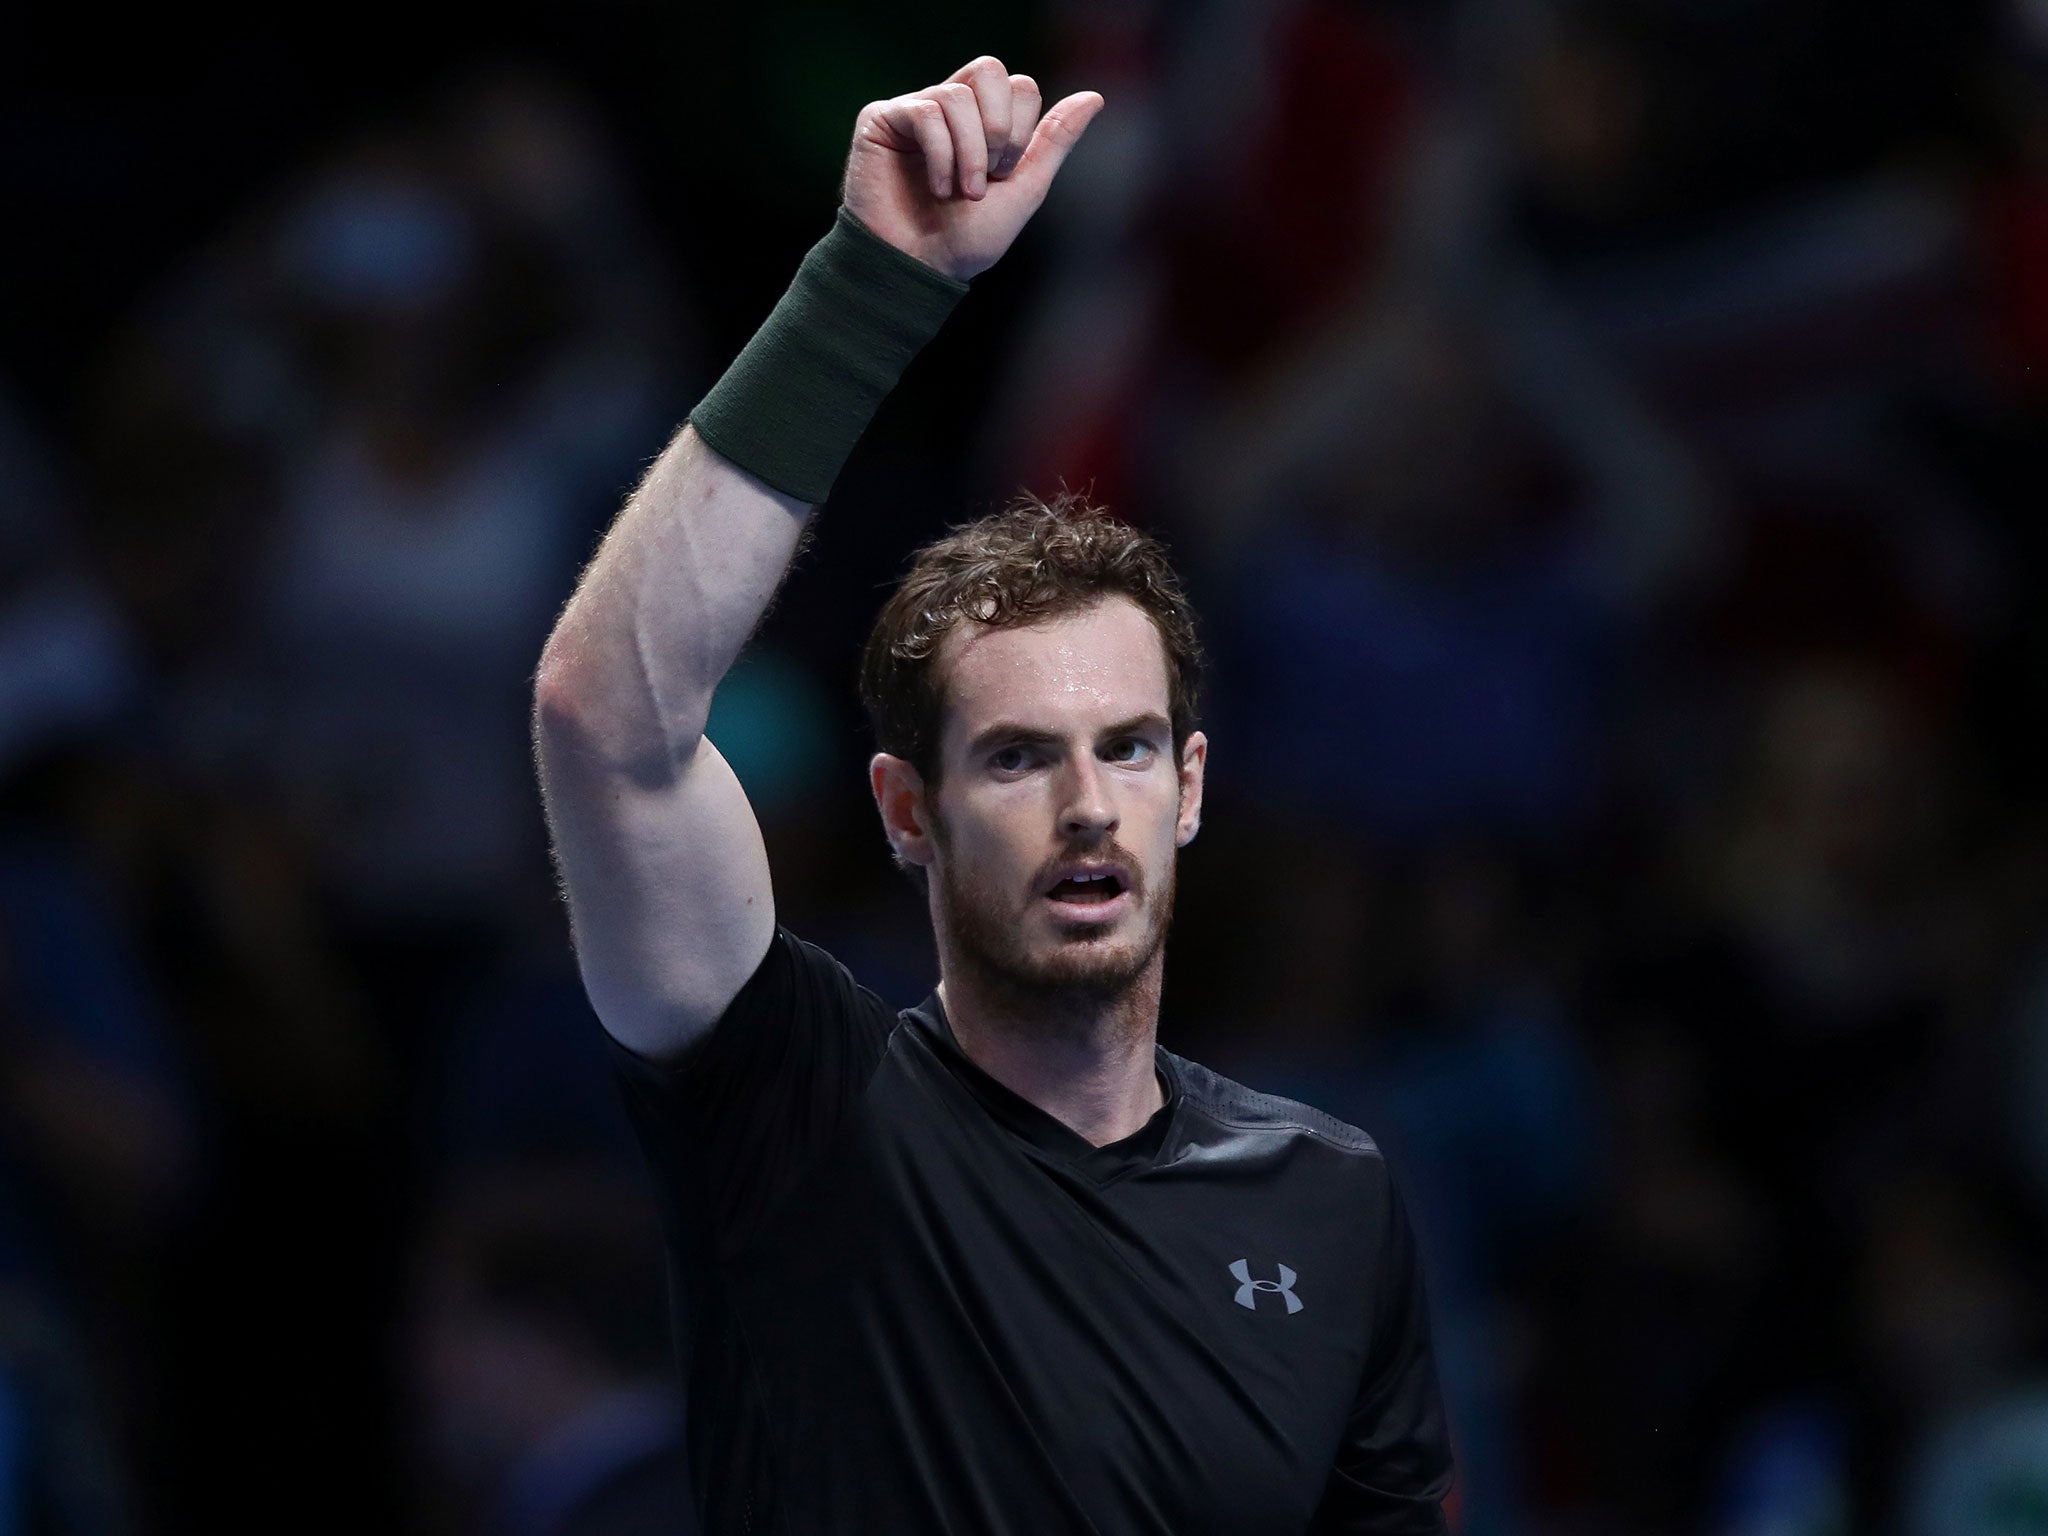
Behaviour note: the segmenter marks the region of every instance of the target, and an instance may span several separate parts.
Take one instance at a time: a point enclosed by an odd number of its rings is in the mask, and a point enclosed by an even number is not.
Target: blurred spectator
[[[136,1528],[135,1491],[128,1466],[149,1429],[162,1362],[146,1328],[163,1301],[150,1269],[192,1219],[204,1159],[198,1109],[184,1058],[105,880],[65,778],[94,751],[108,751],[138,684],[126,627],[92,579],[73,534],[70,489],[26,420],[0,399],[0,565],[0,1529],[114,1534]]]
[[[1728,1536],[1841,1536],[1852,1529],[1846,1424],[1833,1403],[1797,1398],[1758,1409],[1738,1430],[1728,1458],[1729,1465],[1708,1513],[1707,1529]]]
[[[1911,1536],[1983,1536],[2041,1526],[2048,1511],[2048,1391],[2038,1384],[1947,1419],[1915,1460],[1904,1503],[1903,1529]]]
[[[160,1302],[146,1267],[189,1216],[196,1168],[191,1110],[152,1008],[80,870],[58,850],[33,846],[15,824],[0,825],[0,1124],[0,1426],[0,1516],[8,1530],[119,1534],[134,1528],[129,1458],[146,1435],[160,1361],[141,1328]]]
[[[1725,818],[1705,833],[1692,866],[1707,928],[1703,944],[1667,981],[1669,1004],[1701,1048],[1724,1147],[1764,1186],[1793,1202],[1810,1198],[1839,1217],[1867,1184],[1911,1154],[1930,1129],[1914,1113],[1935,1062],[1947,994],[1978,905],[1962,880],[1952,766],[1938,750],[1945,735],[1897,679],[1870,662],[1818,659],[1788,666],[1768,682]]]
[[[2024,1529],[2047,1513],[2048,1461],[2041,1456],[2039,1404],[2048,1365],[2048,1323],[2038,1302],[2048,1281],[2040,1223],[2016,1221],[2000,1190],[1967,1182],[1950,1169],[1926,1168],[1898,1176],[1876,1199],[1852,1298],[1864,1347],[1855,1402],[1869,1498],[1865,1518],[1893,1508],[1900,1512],[1898,1528],[1913,1535]]]
[[[325,896],[373,966],[381,1002],[402,1012],[429,999],[483,952],[503,894],[540,858],[523,727],[527,672],[558,598],[629,479],[635,459],[677,411],[676,349],[686,341],[596,131],[575,99],[535,72],[499,73],[467,81],[432,111],[364,135],[203,264],[115,376],[115,397],[155,472],[129,491],[141,503],[216,484],[209,573],[191,572],[161,604],[189,614],[196,584],[222,582],[207,641],[178,648],[176,747],[194,771],[263,795],[303,831]],[[117,523],[117,568],[141,577],[156,523],[141,510]],[[166,458],[204,452],[219,468],[165,475]]]
[[[1314,329],[1381,259],[1391,196],[1415,110],[1416,72],[1396,28],[1382,11],[1319,0],[1188,8],[1149,4],[1065,10],[1075,74],[1095,80],[1114,104],[1044,212],[1059,237],[1052,283],[1020,345],[1014,371],[990,412],[986,455],[999,491],[1066,480],[1141,521],[1161,514],[1161,473],[1197,434],[1186,429],[1213,398],[1241,389]]]
[[[276,251],[287,299],[297,307],[316,361],[317,415],[282,484],[282,522],[254,579],[264,736],[256,748],[314,831],[327,874],[353,912],[392,922],[448,921],[487,907],[534,838],[524,761],[507,748],[534,643],[599,511],[611,501],[633,449],[657,425],[651,370],[612,337],[579,332],[570,273],[543,264],[557,252],[521,248],[514,231],[488,225],[432,162],[402,147],[349,163],[292,210]]]
[[[419,1453],[444,1510],[446,1531],[485,1531],[493,1536],[647,1536],[696,1530],[682,1450],[682,1414],[666,1339],[661,1251],[646,1194],[611,1168],[574,1161],[528,1161],[476,1166],[450,1184],[426,1224],[411,1315],[407,1372],[418,1418]]]
[[[153,683],[137,733],[143,757],[93,767],[107,842],[205,1060],[231,1178],[214,1191],[202,1242],[168,1280],[187,1307],[168,1369],[189,1383],[191,1411],[165,1429],[163,1494],[201,1527],[240,1518],[273,1476],[291,1488],[335,1476],[319,1465],[346,1444],[355,1469],[322,1518],[361,1529],[397,1519],[386,1357],[416,1144],[394,1133],[432,1101],[422,1080],[453,1008],[485,978],[549,889],[526,744],[527,676],[555,604],[630,476],[640,446],[670,424],[685,329],[586,108],[541,71],[502,69],[466,77],[428,106],[364,132],[199,257],[112,356],[97,397],[92,552],[130,616]],[[290,1322],[277,1276],[318,1271],[347,1305],[292,1361],[253,1342]],[[221,1475],[229,1447],[260,1448],[288,1432],[292,1404],[315,1399],[338,1431],[334,1447],[303,1439],[263,1451],[258,1474]]]
[[[0,387],[0,525],[0,773],[33,757],[44,744],[102,727],[132,701],[139,682],[130,635],[116,607],[93,578],[75,532],[76,510],[50,453],[14,400]]]

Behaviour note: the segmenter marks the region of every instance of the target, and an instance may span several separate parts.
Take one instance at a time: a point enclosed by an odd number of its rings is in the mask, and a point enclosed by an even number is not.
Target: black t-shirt
[[[665,1065],[610,1044],[665,1210],[697,1498],[706,1532],[834,1536],[1276,1535],[1295,1532],[1442,1533],[1453,1471],[1418,1257],[1401,1195],[1371,1137],[1316,1110],[1248,1089],[1159,1048],[1165,1105],[1130,1137],[1099,1148],[991,1077],[960,1052],[936,995],[898,1015],[827,953],[779,928],[761,965],[710,1032]]]

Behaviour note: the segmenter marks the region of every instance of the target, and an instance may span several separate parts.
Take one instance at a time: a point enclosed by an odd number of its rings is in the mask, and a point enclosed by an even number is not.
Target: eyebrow
[[[977,734],[968,744],[969,755],[978,755],[1000,744],[1053,745],[1063,739],[1059,733],[1015,722],[997,722]],[[1108,738],[1147,734],[1171,734],[1171,724],[1167,717],[1155,711],[1149,711],[1113,724],[1100,733],[1101,737]]]

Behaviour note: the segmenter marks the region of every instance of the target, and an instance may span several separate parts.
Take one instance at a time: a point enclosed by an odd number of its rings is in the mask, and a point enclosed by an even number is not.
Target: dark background
[[[990,51],[1047,87],[1108,98],[1043,212],[912,368],[847,467],[767,625],[720,693],[712,728],[765,824],[783,919],[899,1004],[932,984],[928,925],[871,819],[852,661],[883,592],[917,542],[1023,488],[1081,487],[1171,544],[1205,617],[1212,805],[1183,870],[1162,1031],[1169,1046],[1372,1130],[1411,1192],[1460,1471],[1459,1532],[1768,1534],[2048,1532],[2048,969],[2041,484],[2048,371],[2048,11],[2035,3],[1636,0],[848,8],[780,3],[705,11],[614,0],[463,15],[389,5],[245,18],[37,7],[13,26],[0,105],[0,1171],[0,1532],[208,1532],[243,1519],[300,1529],[591,1533],[686,1529],[652,1212],[566,942],[526,746],[532,670],[549,624],[622,497],[826,230],[854,113]]]

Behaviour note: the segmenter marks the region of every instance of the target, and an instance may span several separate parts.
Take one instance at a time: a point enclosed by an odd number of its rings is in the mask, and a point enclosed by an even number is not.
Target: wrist
[[[823,500],[875,411],[917,352],[935,335],[969,286],[882,239],[842,205],[831,230],[809,250],[789,288],[762,326],[688,418],[700,437],[719,454],[781,492],[813,503]]]
[[[920,284],[934,281],[957,289],[969,280],[955,274],[939,263],[904,247],[879,232],[848,204],[842,202],[836,210],[834,233],[842,233],[858,247],[865,248],[865,255],[874,262],[876,271],[898,274],[904,281]]]

